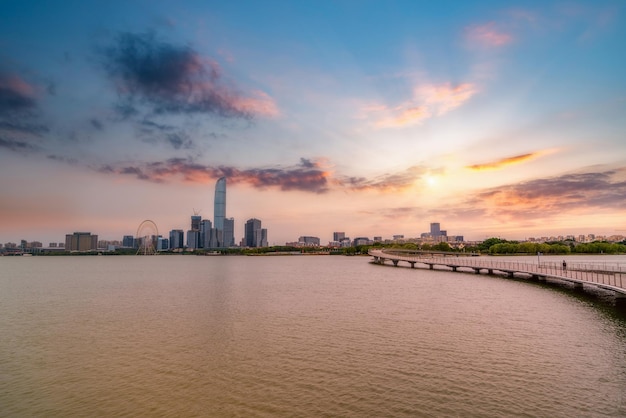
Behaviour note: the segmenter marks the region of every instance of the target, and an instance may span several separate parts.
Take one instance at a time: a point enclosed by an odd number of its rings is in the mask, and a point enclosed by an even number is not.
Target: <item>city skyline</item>
[[[111,241],[133,233],[144,219],[154,219],[161,232],[186,228],[194,209],[210,218],[212,188],[220,178],[228,178],[228,216],[233,218],[236,243],[244,234],[245,220],[259,218],[270,232],[269,245],[291,242],[302,236],[331,237],[336,230],[351,236],[419,236],[430,223],[441,222],[449,234],[475,241],[495,236],[512,239],[549,235],[623,235],[626,231],[626,59],[621,52],[626,34],[626,5],[620,1],[526,2],[364,2],[235,2],[199,1],[134,3],[115,1],[48,4],[26,1],[0,5],[0,241],[61,242],[68,232],[89,231]]]

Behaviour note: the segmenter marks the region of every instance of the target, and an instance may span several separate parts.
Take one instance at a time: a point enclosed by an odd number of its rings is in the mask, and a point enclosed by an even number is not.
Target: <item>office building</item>
[[[345,232],[333,232],[333,241],[339,242],[343,240],[345,237]]]
[[[192,249],[196,249],[201,247],[199,247],[200,241],[200,231],[198,230],[188,230],[187,235],[187,248]]]
[[[93,235],[89,232],[74,232],[76,233],[66,235],[65,249],[68,251],[90,251],[97,250],[98,235]]]
[[[222,247],[235,247],[234,228],[234,218],[225,218],[224,220],[223,239],[223,243]]]
[[[200,226],[202,218],[198,215],[192,215],[191,218],[191,230],[196,231],[200,231]]]
[[[253,218],[247,221],[244,227],[244,242],[246,247],[258,247],[267,246],[267,230],[261,228],[261,221],[257,219]]]
[[[440,223],[430,223],[430,234],[433,239],[435,239],[441,235],[440,227]]]
[[[122,243],[122,247],[129,248],[134,248],[134,245],[135,241],[134,236],[130,235],[124,235],[123,238]]]
[[[207,219],[203,219],[200,224],[200,237],[199,248],[211,248],[210,245],[211,238],[212,222]]]
[[[320,246],[320,239],[319,237],[307,236],[300,236],[298,240],[298,245],[303,246]]]
[[[184,248],[184,234],[183,230],[178,229],[176,230],[171,230],[169,234],[169,248],[172,249]]]

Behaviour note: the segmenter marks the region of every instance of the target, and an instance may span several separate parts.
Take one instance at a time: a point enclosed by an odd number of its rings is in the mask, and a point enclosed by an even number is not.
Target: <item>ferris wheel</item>
[[[138,248],[137,255],[157,255],[156,246],[158,239],[158,229],[155,223],[151,220],[144,220],[139,226],[137,230],[136,237],[138,244]]]

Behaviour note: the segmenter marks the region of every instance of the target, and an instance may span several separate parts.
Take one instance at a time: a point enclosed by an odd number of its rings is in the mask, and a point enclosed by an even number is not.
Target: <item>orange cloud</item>
[[[506,166],[520,163],[534,159],[540,156],[542,153],[537,152],[533,153],[529,153],[505,158],[495,161],[486,163],[478,164],[471,165],[466,167],[472,170],[477,171],[491,170],[498,169],[502,168]]]
[[[428,84],[417,86],[414,90],[414,95],[413,99],[391,109],[384,105],[378,104],[370,105],[363,109],[363,112],[375,118],[374,126],[381,128],[395,128],[416,125],[434,116],[440,116],[460,106],[472,97],[479,90],[473,83],[465,83],[454,85],[448,82],[440,84]]]
[[[477,25],[466,28],[465,37],[471,44],[486,47],[499,47],[510,43],[513,39],[511,35],[497,30],[494,22],[490,22],[483,25]]]
[[[461,105],[472,97],[477,91],[476,85],[469,83],[465,83],[454,86],[448,83],[437,85],[433,85],[421,86],[416,89],[416,96],[424,98],[426,104],[435,109],[437,114],[441,115]]]
[[[376,126],[381,128],[392,127],[400,127],[413,125],[421,123],[425,119],[430,118],[431,114],[427,107],[423,106],[417,106],[413,107],[409,107],[404,109],[400,107],[395,109],[393,113],[397,113],[396,115],[377,121]]]

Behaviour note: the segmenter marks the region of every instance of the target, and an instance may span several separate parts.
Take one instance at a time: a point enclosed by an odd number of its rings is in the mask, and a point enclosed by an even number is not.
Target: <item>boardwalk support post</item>
[[[392,260],[392,261],[395,267],[396,266],[397,268],[399,260],[395,259]]]
[[[415,268],[415,262],[413,261],[414,262],[409,262],[411,266],[411,268]]]

